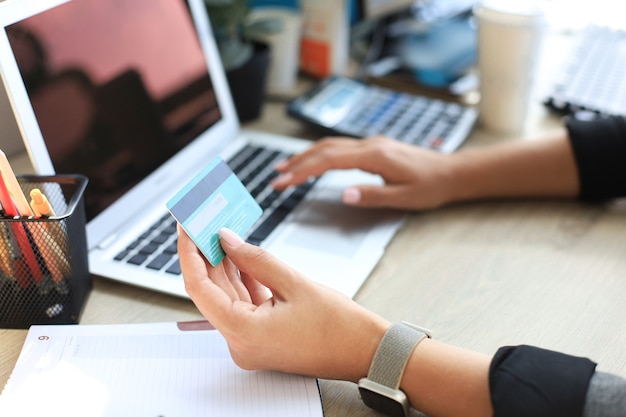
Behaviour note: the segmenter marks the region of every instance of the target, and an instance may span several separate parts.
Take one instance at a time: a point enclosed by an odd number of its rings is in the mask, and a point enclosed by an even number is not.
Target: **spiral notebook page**
[[[176,322],[150,324],[50,326],[32,326],[15,368],[0,398],[0,415],[91,416],[113,417],[126,416],[167,417],[172,416],[201,417],[255,416],[262,417],[299,416],[322,417],[323,413],[318,385],[315,379],[276,372],[244,371],[232,361],[225,341],[216,330],[180,330]]]

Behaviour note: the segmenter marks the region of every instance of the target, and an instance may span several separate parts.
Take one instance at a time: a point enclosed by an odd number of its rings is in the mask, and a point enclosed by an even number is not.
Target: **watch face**
[[[397,417],[406,417],[409,413],[409,408],[408,401],[405,394],[401,391],[392,389],[369,380],[361,380],[359,383],[359,389],[363,402],[369,407],[390,416]]]

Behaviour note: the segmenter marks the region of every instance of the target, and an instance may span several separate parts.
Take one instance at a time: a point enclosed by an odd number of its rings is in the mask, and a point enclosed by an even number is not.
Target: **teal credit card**
[[[188,183],[174,196],[166,204],[169,211],[195,243],[206,258],[213,266],[217,266],[225,256],[219,240],[219,229],[228,228],[240,235],[246,234],[262,214],[262,209],[231,169],[221,158],[217,157]]]

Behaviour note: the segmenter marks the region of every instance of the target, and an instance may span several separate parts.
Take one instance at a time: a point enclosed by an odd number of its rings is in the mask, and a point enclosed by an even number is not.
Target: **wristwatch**
[[[358,386],[362,400],[368,407],[393,417],[409,417],[410,405],[406,395],[399,387],[408,359],[417,345],[425,338],[432,338],[431,332],[424,328],[402,321],[391,326],[384,335],[374,355],[367,377],[359,380]]]

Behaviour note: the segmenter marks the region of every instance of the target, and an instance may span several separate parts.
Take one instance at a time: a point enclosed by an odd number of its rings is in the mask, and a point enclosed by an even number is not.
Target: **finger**
[[[239,270],[228,257],[225,257],[221,263],[223,265],[224,271],[229,279],[232,286],[237,295],[237,300],[244,301],[250,303],[252,302],[252,298],[247,286],[243,281]]]
[[[212,281],[226,292],[230,296],[232,300],[240,300],[240,294],[237,288],[237,282],[240,281],[239,272],[236,267],[230,269],[234,276],[229,276],[225,265],[232,263],[222,260],[217,267],[208,266],[208,274]],[[244,298],[249,300],[249,296]]]
[[[342,200],[345,204],[358,207],[377,208],[384,207],[388,208],[407,209],[411,208],[411,204],[413,203],[414,197],[407,187],[400,185],[386,185],[382,186],[368,185],[361,185],[347,188],[343,191]]]
[[[261,284],[269,289],[276,298],[284,300],[294,294],[294,289],[301,281],[305,281],[301,275],[287,265],[283,263],[266,251],[259,247],[244,242],[243,239],[229,229],[221,229],[219,233],[221,238],[222,246],[228,256],[240,270],[243,277],[247,276],[246,283],[248,279],[253,278]]]
[[[271,298],[272,294],[270,290],[255,279],[251,277],[244,273],[241,277],[243,283],[247,289],[251,298],[251,302],[257,306],[262,304],[270,298]]]
[[[181,269],[183,263],[189,271],[197,271],[199,272],[193,275],[193,280],[202,280],[202,272],[207,270],[207,264],[206,260],[202,255],[196,245],[183,229],[178,224],[177,226],[178,236],[177,245],[179,256],[183,258],[181,261]]]
[[[240,279],[238,270],[231,262],[222,260],[216,267],[212,266],[201,253],[195,244],[182,228],[178,226],[180,240],[181,231],[184,236],[184,243],[193,245],[189,249],[199,254],[205,267],[201,268],[199,264],[195,266],[194,272],[198,275],[201,271],[209,277],[214,284],[218,286],[229,295],[232,300],[237,300],[239,299],[250,302],[250,298]]]
[[[303,151],[297,154],[293,155],[287,159],[277,164],[276,167],[277,171],[282,172],[289,170],[294,166],[309,158],[319,152],[320,149],[328,147],[348,146],[352,143],[357,141],[353,138],[341,137],[326,137],[319,140]]]
[[[232,298],[220,287],[213,282],[209,277],[207,270],[206,261],[196,246],[183,230],[179,228],[178,248],[180,263],[186,290],[192,300],[200,312],[214,325],[219,328],[226,318],[231,316],[230,312],[232,305]]]
[[[314,145],[302,153],[294,156],[280,164],[276,168],[281,174],[272,181],[272,187],[279,189],[283,189],[289,186],[301,184],[312,177],[317,177],[332,169],[350,169],[358,167],[357,159],[364,150],[355,139],[333,138],[331,139],[326,139]]]
[[[312,176],[319,176],[330,169],[360,169],[364,171],[384,176],[391,167],[382,161],[389,159],[391,154],[400,151],[404,153],[404,149],[397,149],[405,145],[381,136],[359,140],[340,138],[329,139],[315,145],[306,151],[292,158],[284,166],[281,174],[272,182],[272,186],[280,190],[288,186],[302,183]]]

